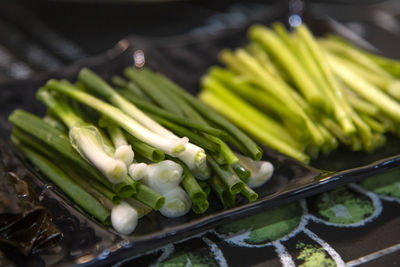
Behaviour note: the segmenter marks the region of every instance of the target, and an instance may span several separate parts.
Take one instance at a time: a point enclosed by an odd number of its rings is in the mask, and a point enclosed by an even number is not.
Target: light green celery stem
[[[333,134],[329,132],[329,130],[325,128],[322,124],[319,123],[317,126],[325,137],[326,142],[325,142],[321,148],[324,153],[327,154],[331,151],[337,148],[338,144],[338,140],[336,138]]]
[[[323,143],[326,143],[326,134],[322,133],[323,129],[320,126],[318,120],[318,116],[319,114],[315,112],[315,110],[304,100],[300,94],[293,90],[291,94],[293,98],[302,109],[306,115],[305,116],[305,122],[309,129],[312,129],[312,132],[315,132],[316,136],[315,138],[318,138],[318,134],[319,135],[323,136],[316,140],[320,140],[319,139],[323,140]],[[305,138],[303,133],[302,128],[298,128],[302,131],[298,135],[301,140]],[[314,144],[310,144],[314,146],[316,142],[315,141]]]
[[[170,80],[167,77],[159,75],[158,81],[160,85],[168,87],[170,91],[178,95],[191,105],[193,108],[205,118],[218,125],[221,127],[239,141],[246,149],[250,157],[254,159],[259,160],[262,156],[262,151],[258,145],[245,134],[234,125],[224,118],[217,113],[209,109],[205,104],[200,102],[200,101]]]
[[[363,147],[362,141],[358,136],[354,135],[352,136],[351,137],[352,141],[351,145],[351,149],[354,151],[360,151],[364,148]]]
[[[253,202],[257,200],[258,198],[258,194],[246,184],[245,184],[244,188],[241,192],[242,195],[246,197],[249,201],[249,202]]]
[[[363,53],[351,45],[346,44],[342,42],[332,39],[324,38],[319,40],[319,44],[325,49],[340,56],[351,60],[359,65],[364,67],[377,74],[383,76],[392,76],[382,68],[375,62]]]
[[[206,212],[209,206],[209,204],[208,200],[205,200],[204,202],[197,204],[192,204],[192,211],[197,214],[202,214]]]
[[[241,68],[236,70],[245,77],[252,81],[260,83],[270,85],[262,87],[265,90],[270,94],[275,96],[275,97],[283,102],[284,100],[289,104],[291,104],[293,101],[289,92],[288,88],[283,86],[282,80],[276,78],[260,66],[257,61],[244,50],[242,49],[236,49],[235,54],[227,50],[220,52],[220,57],[221,61],[229,66],[234,66],[237,64]],[[295,108],[291,106],[292,105],[287,105],[291,108]]]
[[[251,40],[258,42],[270,53],[272,54],[274,58],[278,60],[289,74],[291,78],[296,85],[308,101],[317,108],[325,110],[326,103],[323,96],[314,83],[305,72],[297,59],[290,50],[273,31],[270,30],[263,26],[257,25],[249,28],[249,33]]]
[[[69,170],[73,170],[73,175],[68,175],[72,178],[87,191],[92,194],[94,190],[99,192],[110,200],[114,203],[119,203],[120,198],[117,194],[98,182],[94,178],[87,174],[83,173],[78,175],[76,166],[72,167],[72,165],[65,162],[63,157],[36,138],[30,135],[19,128],[15,127],[12,133],[12,137],[18,140],[31,148],[36,151],[40,151],[42,154],[48,158],[50,158],[55,162],[63,162],[61,168],[65,171]],[[86,179],[81,178],[81,176],[85,176]],[[66,172],[69,174],[71,172]]]
[[[54,183],[68,196],[84,210],[93,216],[101,222],[108,225],[110,224],[110,211],[106,209],[103,205],[66,175],[63,171],[47,159],[36,152],[28,148],[23,146],[19,146],[19,147],[33,164],[49,179]]]
[[[351,69],[354,73],[368,82],[378,87],[390,95],[400,101],[400,81],[393,78],[389,76],[384,76],[376,73],[361,66],[356,64],[349,60],[343,60],[342,63],[346,65],[348,69]],[[332,55],[334,58],[338,56]]]
[[[191,172],[183,162],[177,159],[172,159],[183,167],[183,178],[181,184],[191,199],[194,205],[198,205],[202,203],[207,200],[207,196]]]
[[[261,113],[226,89],[223,85],[211,77],[207,77],[202,80],[202,85],[203,89],[212,91],[214,94],[218,95],[220,99],[224,99],[230,105],[236,107],[236,109],[251,121],[256,124],[260,124],[260,128],[267,129],[273,135],[277,137],[281,138],[281,140],[294,147],[301,149],[302,145],[297,142],[287,131],[286,129],[282,127],[279,123]]]
[[[325,80],[324,82],[324,78],[315,59],[314,59],[305,43],[305,42],[302,41],[298,35],[293,35],[292,38],[295,43],[296,43],[298,50],[297,55],[299,58],[300,62],[301,62],[312,77],[312,78],[316,80],[318,86],[324,86],[320,89],[324,90],[325,95],[330,90],[329,86]]]
[[[151,99],[140,89],[141,88],[132,82],[128,81],[127,81],[123,78],[119,76],[115,75],[112,78],[111,82],[116,86],[127,90],[131,93],[138,97],[147,101],[151,101]]]
[[[305,120],[306,127],[314,143],[321,146],[324,142],[323,137],[312,121],[305,112],[299,105],[293,97],[294,90],[287,84],[281,80],[275,78],[267,72],[263,71],[263,70],[254,59],[243,50],[242,49],[238,49],[234,56],[232,53],[226,53],[221,55],[221,59],[225,62],[240,62],[240,65],[245,65],[247,66],[245,74],[251,76],[249,76],[255,84],[264,90],[268,93],[275,96],[277,98],[283,103],[286,103],[286,106],[292,109],[297,112],[298,116]],[[253,73],[247,74],[250,70]]]
[[[296,28],[296,33],[299,38],[305,45],[309,53],[312,57],[320,72],[323,77],[329,88],[330,89],[325,90],[325,94],[333,105],[335,118],[339,123],[343,129],[346,134],[353,134],[355,131],[355,127],[351,119],[351,116],[349,112],[343,105],[346,100],[343,96],[341,91],[340,86],[333,73],[326,58],[324,51],[320,47],[307,27],[303,24]]]
[[[247,116],[245,116],[234,107],[229,105],[228,103],[218,97],[214,94],[209,91],[202,91],[199,96],[202,101],[228,118],[233,122],[253,136],[262,143],[270,147],[279,151],[284,154],[288,155],[300,161],[305,163],[309,162],[309,157],[301,151],[300,151],[284,142],[280,138],[275,136],[271,134],[263,128],[249,120]]]
[[[225,49],[221,51],[220,52],[218,56],[219,60],[220,61],[225,64],[228,68],[228,69],[234,73],[242,75],[247,78],[254,78],[264,79],[264,73],[268,74],[266,75],[270,75],[270,74],[267,70],[267,69],[260,66],[259,68],[263,74],[261,77],[257,77],[258,73],[254,73],[254,72],[251,68],[247,68],[245,64],[244,64],[238,60],[237,60],[236,56],[232,51],[228,49]],[[276,75],[272,75],[270,76],[280,80],[282,79],[280,79],[279,77],[278,79]],[[286,92],[276,92],[279,94],[283,94]],[[257,62],[256,60],[257,64],[260,64]],[[269,76],[268,78],[265,79],[269,79]]]
[[[331,118],[323,116],[321,119],[321,122],[324,127],[328,130],[342,143],[346,145],[350,145],[352,141],[351,137],[345,134],[339,125],[335,124],[337,123],[331,119]]]
[[[351,115],[354,122],[358,130],[358,134],[360,135],[363,145],[364,149],[368,151],[369,151],[372,145],[372,133],[370,128],[360,117],[356,112],[352,112]]]
[[[299,56],[300,50],[299,50],[297,45],[294,43],[291,35],[287,30],[284,24],[280,22],[275,22],[272,24],[272,28],[278,36],[292,52],[295,56]]]
[[[286,107],[286,103],[282,103],[279,99],[277,99],[273,96],[265,94],[265,92],[256,88],[249,83],[239,79],[231,72],[227,70],[223,69],[219,67],[212,67],[207,74],[222,82],[226,85],[233,91],[252,104],[256,106],[262,111],[271,112],[278,115],[281,119],[286,121],[289,120],[295,124],[299,126],[304,126],[304,119],[298,116],[296,112],[290,108]]]
[[[50,89],[61,93],[73,98],[78,101],[87,105],[96,110],[103,115],[108,117],[127,131],[142,141],[159,149],[169,154],[174,155],[182,152],[185,148],[184,144],[180,143],[176,144],[177,140],[163,137],[149,130],[119,109],[100,100],[99,99],[88,94],[77,90],[72,87],[64,85],[54,80],[47,81],[46,87]]]
[[[394,77],[400,79],[400,61],[393,59],[388,58],[383,56],[381,56],[363,51],[365,54],[367,56],[372,60],[375,62],[382,68],[389,73]]]
[[[126,68],[124,71],[125,76],[126,76],[140,86],[143,91],[157,103],[164,108],[173,113],[177,114],[182,115],[180,108],[172,101],[166,93],[156,87],[160,86],[151,80],[144,77],[141,70],[135,70],[132,68]]]
[[[400,122],[400,104],[398,103],[392,98],[384,93],[373,85],[367,82],[363,79],[357,75],[352,72],[345,64],[342,64],[342,60],[336,59],[338,58],[329,57],[329,61],[333,69],[338,76],[346,83],[348,87],[354,91],[359,95],[370,102],[374,104],[378,107],[385,113],[391,117],[398,122]]]
[[[261,45],[255,42],[251,42],[246,48],[246,52],[247,51],[251,54],[253,58],[255,58],[260,65],[262,67],[275,78],[282,81],[288,79],[288,75],[282,71],[279,67],[272,62],[271,59]]]
[[[207,161],[215,172],[227,186],[229,190],[232,194],[236,194],[240,192],[243,188],[244,184],[238,176],[232,171],[230,171],[229,167],[225,167],[218,165],[216,161],[214,160],[212,156],[208,156],[210,157],[207,157]]]
[[[382,123],[378,121],[366,114],[360,113],[362,114],[359,114],[363,121],[375,132],[380,133],[384,133],[386,132],[386,128]]]
[[[125,137],[126,137],[128,142],[132,147],[133,151],[137,154],[151,161],[152,162],[159,162],[163,160],[164,160],[165,156],[164,152],[149,145],[145,143],[144,143],[133,136],[129,134],[126,134]]]
[[[217,175],[213,175],[209,180],[207,180],[208,183],[215,194],[221,202],[224,208],[229,208],[234,206],[235,204],[236,197],[228,188]]]
[[[124,94],[124,92],[120,92],[127,100],[131,102],[139,108],[145,111],[149,115],[153,114],[160,117],[183,126],[189,128],[202,132],[221,138],[224,140],[228,139],[228,134],[224,131],[220,129],[205,125],[191,118],[185,118],[181,116],[175,114],[162,109],[150,103],[148,103],[135,96],[129,94]]]
[[[396,132],[398,125],[397,123],[384,114],[380,113],[379,113],[375,115],[374,114],[373,118],[380,122],[385,128],[385,132],[386,131],[393,133],[397,133]]]
[[[365,101],[358,96],[352,91],[348,90],[343,91],[346,95],[347,99],[349,103],[356,111],[367,114],[371,116],[375,116],[375,115],[379,114],[379,108],[369,102]]]
[[[352,44],[346,40],[336,35],[328,35],[327,38],[330,42],[331,41],[342,44],[348,49],[356,50],[357,52],[361,53],[373,61],[378,65],[384,70],[389,73],[393,76],[399,78],[400,78],[400,61],[399,61],[395,59],[388,58],[384,56],[375,54],[362,49]]]
[[[385,135],[378,133],[373,133],[372,138],[373,138],[372,145],[374,145],[370,148],[371,150],[367,152],[371,152],[380,147],[384,146],[386,143],[386,139]]]
[[[151,115],[152,120],[153,119],[170,130],[176,134],[181,137],[185,136],[189,138],[190,142],[202,148],[212,152],[217,153],[221,150],[220,145],[196,133],[191,130],[184,127],[178,125],[165,119],[159,117],[155,115]]]
[[[155,210],[159,210],[164,204],[165,202],[165,198],[161,195],[142,183],[138,182],[137,184],[137,188],[136,192],[132,197]]]

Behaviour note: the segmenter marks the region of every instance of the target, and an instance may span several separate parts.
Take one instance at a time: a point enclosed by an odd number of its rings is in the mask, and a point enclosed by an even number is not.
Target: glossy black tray
[[[129,236],[121,236],[111,229],[106,228],[78,210],[71,201],[38,174],[18,153],[12,146],[8,146],[6,157],[12,158],[15,168],[28,168],[28,175],[42,199],[42,203],[47,206],[54,217],[54,221],[64,233],[61,250],[55,255],[41,255],[39,262],[43,260],[48,265],[108,265],[162,246],[169,243],[191,237],[214,227],[278,205],[325,191],[337,186],[348,183],[400,166],[400,140],[389,135],[387,145],[371,154],[350,152],[344,149],[340,149],[330,155],[312,162],[312,168],[268,148],[264,148],[264,159],[271,161],[275,167],[275,172],[271,180],[264,186],[256,190],[261,198],[253,204],[239,198],[237,207],[224,210],[217,200],[211,199],[209,209],[205,215],[197,215],[190,213],[182,218],[168,219],[154,212],[141,219],[135,232]],[[138,37],[130,37],[121,41],[113,48],[104,54],[68,68],[59,73],[36,77],[30,80],[18,81],[0,85],[1,96],[0,100],[1,114],[0,118],[2,138],[6,140],[12,127],[5,121],[9,113],[16,108],[23,108],[37,114],[44,114],[44,107],[33,97],[36,91],[49,77],[74,79],[81,66],[88,66],[108,80],[114,73],[120,73],[124,67],[134,65],[134,56],[140,49],[145,55],[146,65],[165,74],[194,94],[197,92],[199,79],[209,66],[217,63],[216,55],[222,48],[239,46],[245,42],[247,26],[205,35],[184,36],[165,39],[145,39]],[[319,23],[313,30],[325,32],[334,30]],[[278,18],[269,17],[271,22]]]

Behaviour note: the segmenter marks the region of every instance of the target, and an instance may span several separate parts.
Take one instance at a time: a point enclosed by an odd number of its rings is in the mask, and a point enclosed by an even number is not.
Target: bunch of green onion
[[[113,87],[89,69],[81,69],[75,84],[65,80],[50,80],[37,91],[37,99],[47,107],[47,115],[42,118],[22,110],[15,110],[9,117],[9,121],[15,126],[11,138],[14,143],[43,175],[49,179],[86,212],[106,225],[110,225],[121,234],[129,234],[135,229],[139,218],[154,210],[170,218],[182,216],[191,210],[198,214],[205,213],[209,206],[208,196],[212,188],[225,208],[235,205],[236,195],[240,194],[252,201],[256,200],[259,195],[250,188],[262,185],[271,177],[273,169],[260,160],[262,151],[247,135],[161,74],[145,69],[126,68],[125,72],[126,78],[116,76],[112,79]],[[236,154],[230,149],[233,145],[242,154]]]
[[[312,34],[304,23],[289,33],[282,24],[276,23],[270,28],[259,25],[251,26],[248,32],[250,43],[243,48],[221,51],[219,57],[227,68],[212,66],[201,82],[202,90],[198,97],[206,104],[222,114],[260,142],[289,156],[306,163],[315,158],[321,153],[328,154],[341,143],[355,151],[362,150],[370,152],[385,144],[385,132],[400,134],[398,123],[400,119],[400,62],[372,54],[362,50],[335,36],[317,39]]]

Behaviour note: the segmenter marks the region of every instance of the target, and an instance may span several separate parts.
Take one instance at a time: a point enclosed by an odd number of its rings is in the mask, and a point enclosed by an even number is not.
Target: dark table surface
[[[225,28],[240,27],[249,20],[262,15],[273,14],[277,6],[285,5],[289,13],[307,13],[317,19],[333,18],[355,34],[368,41],[372,48],[383,52],[389,56],[400,58],[400,1],[394,1],[265,1],[220,1],[216,3],[204,3],[200,1],[152,2],[144,3],[140,1],[102,1],[98,4],[93,1],[43,1],[3,0],[0,9],[0,83],[7,83],[17,79],[28,79],[38,74],[56,71],[106,51],[126,36],[139,36],[144,38],[167,37],[178,35],[196,35]],[[121,262],[114,266],[143,266],[160,264],[164,266],[355,266],[400,266],[400,170],[394,170],[383,175],[369,178],[357,184],[353,184],[316,196],[272,209],[248,218],[219,227],[203,234]]]

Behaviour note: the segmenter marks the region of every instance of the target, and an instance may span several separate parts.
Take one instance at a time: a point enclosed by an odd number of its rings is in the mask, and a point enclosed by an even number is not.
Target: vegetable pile
[[[308,163],[311,158],[316,158],[321,152],[327,154],[342,144],[355,151],[362,150],[369,152],[385,144],[385,133],[390,132],[399,135],[400,109],[400,62],[375,55],[360,49],[335,36],[317,39],[303,23],[289,33],[282,24],[276,23],[270,28],[258,25],[252,26],[248,32],[250,43],[243,48],[220,51],[219,59],[227,67],[212,66],[201,82],[202,92],[198,95],[202,101],[225,116],[260,142],[302,162]]]
[[[124,72],[125,78],[118,76],[112,78],[113,87],[89,69],[81,70],[75,83],[65,80],[49,80],[35,95],[47,108],[47,115],[42,118],[22,110],[15,110],[8,119],[14,125],[11,140],[39,170],[85,211],[104,224],[113,226],[116,231],[125,234],[133,233],[139,218],[154,210],[170,218],[182,216],[191,210],[198,214],[205,213],[209,206],[209,192],[213,191],[224,207],[234,206],[237,194],[253,202],[259,197],[252,188],[261,186],[272,176],[273,168],[269,162],[261,161],[262,151],[246,134],[164,76],[147,69],[126,68]],[[230,145],[242,153],[232,152]]]

